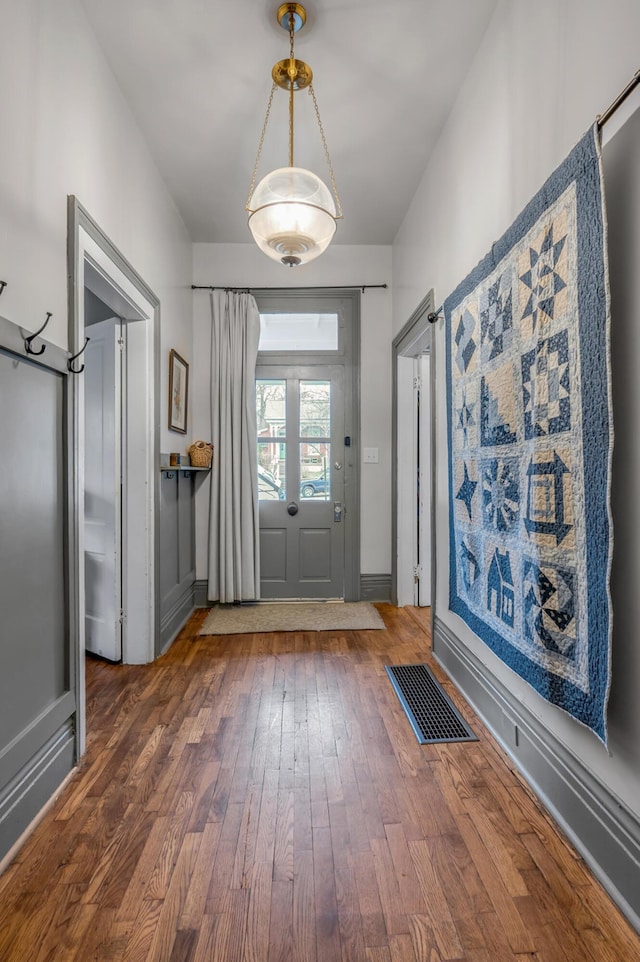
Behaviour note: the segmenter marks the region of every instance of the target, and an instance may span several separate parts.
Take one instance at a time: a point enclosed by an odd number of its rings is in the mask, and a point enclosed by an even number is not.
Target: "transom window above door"
[[[337,351],[339,347],[339,326],[337,313],[312,313],[306,312],[284,313],[264,313],[260,312],[260,331],[259,352],[280,352],[286,351],[319,352],[323,353]]]

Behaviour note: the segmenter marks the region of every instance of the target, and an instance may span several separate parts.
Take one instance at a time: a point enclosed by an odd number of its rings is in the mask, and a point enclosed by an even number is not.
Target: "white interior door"
[[[85,545],[85,642],[87,650],[114,662],[122,659],[122,560],[121,556],[122,526],[121,479],[122,449],[122,349],[124,324],[114,317],[87,327],[89,342],[83,356],[85,367],[85,506],[84,523]]]
[[[431,602],[431,452],[430,429],[429,354],[415,356],[397,356],[397,385],[396,389],[397,419],[397,566],[396,588],[398,605],[430,606]]]
[[[423,354],[417,360],[419,392],[418,397],[418,424],[417,433],[418,455],[417,459],[418,481],[418,593],[417,602],[419,606],[431,606],[431,475],[432,471],[431,458],[431,439],[430,368],[430,355]]]
[[[413,357],[397,356],[397,526],[397,604],[401,606],[417,604],[416,570],[417,560],[416,505],[417,454],[416,449],[416,412],[415,361]]]

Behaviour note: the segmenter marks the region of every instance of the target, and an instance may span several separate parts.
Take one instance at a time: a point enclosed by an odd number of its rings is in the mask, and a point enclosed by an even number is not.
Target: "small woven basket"
[[[193,467],[210,467],[213,454],[213,444],[202,441],[196,441],[191,444],[189,451],[190,460]]]

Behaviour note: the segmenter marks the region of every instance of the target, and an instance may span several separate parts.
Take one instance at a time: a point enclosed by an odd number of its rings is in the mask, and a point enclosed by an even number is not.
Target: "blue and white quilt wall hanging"
[[[450,513],[450,606],[501,659],[546,699],[589,727],[606,743],[606,709],[610,683],[611,619],[609,581],[613,537],[609,503],[611,456],[613,438],[610,381],[610,327],[605,218],[598,129],[587,133],[499,241],[445,302]]]

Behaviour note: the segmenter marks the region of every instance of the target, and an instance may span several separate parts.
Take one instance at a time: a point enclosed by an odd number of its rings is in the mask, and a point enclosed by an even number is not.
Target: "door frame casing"
[[[158,541],[157,481],[159,477],[160,385],[159,345],[160,329],[160,301],[75,197],[68,195],[68,235],[67,240],[69,343],[71,354],[78,353],[84,344],[84,271],[86,262],[105,277],[105,283],[114,289],[120,301],[117,313],[127,319],[144,321],[129,326],[135,335],[129,338],[129,346],[140,362],[127,387],[129,406],[140,411],[137,428],[139,446],[133,458],[131,425],[125,426],[125,452],[123,469],[126,473],[126,498],[123,513],[123,556],[127,561],[123,583],[123,607],[125,614],[123,637],[123,660],[134,664],[152,661],[159,646],[159,621],[156,609],[159,596],[158,569],[155,559],[155,547]],[[84,751],[86,741],[84,647],[84,538],[83,534],[84,476],[84,385],[82,374],[71,376],[72,414],[71,421],[72,476],[71,480],[72,506],[70,517],[73,551],[70,561],[71,595],[70,630],[74,653],[78,720],[76,736],[78,758]],[[142,591],[142,602],[134,606],[129,605],[129,597],[135,597]]]
[[[251,289],[260,310],[268,308],[285,313],[300,311],[317,312],[320,306],[340,311],[339,300],[348,304],[351,318],[348,335],[341,340],[337,351],[308,353],[294,351],[259,353],[257,363],[261,368],[267,366],[289,367],[298,365],[303,367],[342,365],[344,369],[344,433],[352,439],[349,448],[345,449],[344,499],[347,509],[343,520],[345,545],[344,574],[344,601],[360,601],[360,579],[360,395],[361,391],[360,360],[360,290],[353,288],[317,289],[311,288]],[[343,325],[346,332],[345,314],[342,313]]]
[[[345,566],[346,556],[344,515],[339,522],[335,522],[335,505],[345,503],[344,464],[347,449],[344,445],[344,386],[345,368],[343,364],[280,367],[272,364],[264,366],[258,363],[256,367],[256,381],[273,379],[285,383],[285,416],[286,430],[282,436],[287,445],[285,476],[286,502],[295,502],[298,509],[290,520],[283,501],[272,499],[259,500],[259,528],[261,543],[261,600],[271,600],[271,590],[275,590],[275,600],[308,601],[343,600],[345,595]],[[302,382],[317,380],[330,382],[331,428],[331,462],[341,462],[342,468],[336,471],[334,465],[330,467],[331,490],[329,499],[304,499],[301,494],[299,449],[300,431],[300,386]],[[324,531],[328,528],[331,532],[331,547],[330,578],[322,577],[306,579],[300,569],[301,539],[303,532],[308,536],[311,530]],[[287,546],[284,556],[287,574],[284,580],[264,578],[263,558],[263,533],[284,533]],[[336,595],[327,584],[339,585],[340,594]],[[296,475],[295,484],[291,483],[292,475]]]

